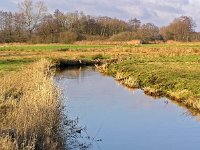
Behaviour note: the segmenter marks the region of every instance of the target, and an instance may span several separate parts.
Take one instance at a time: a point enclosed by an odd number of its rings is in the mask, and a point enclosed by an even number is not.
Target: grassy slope
[[[167,48],[158,44],[157,47],[162,46],[159,48],[155,49],[155,47],[152,48],[153,45],[145,45],[138,50],[133,48],[127,49],[124,51],[128,51],[129,55],[122,58],[118,63],[112,64],[108,66],[105,71],[127,86],[134,88],[142,88],[148,94],[154,96],[166,96],[179,102],[185,105],[199,110],[200,108],[200,53],[200,48],[198,44],[199,49],[193,48],[189,49],[187,46],[179,45],[178,49],[176,45],[174,47],[167,45],[169,49],[164,49]]]
[[[112,71],[111,72],[115,74],[117,72],[123,72],[128,75],[129,75],[134,78],[136,78],[141,82],[140,85],[144,87],[148,87],[149,86],[161,89],[165,91],[170,90],[181,90],[186,89],[191,91],[199,96],[200,96],[200,78],[199,73],[200,75],[200,58],[196,56],[191,57],[193,56],[167,57],[156,57],[152,59],[151,57],[134,58],[134,55],[131,59],[125,60],[117,64],[111,65],[110,67]]]

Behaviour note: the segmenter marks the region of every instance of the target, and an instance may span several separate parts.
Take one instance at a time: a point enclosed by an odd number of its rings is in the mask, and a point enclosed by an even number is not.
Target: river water
[[[193,116],[184,108],[178,106],[165,98],[155,99],[146,95],[140,90],[135,90],[129,89],[121,85],[111,77],[105,76],[97,72],[91,67],[84,68],[68,69],[58,73],[56,76],[56,81],[62,90],[64,99],[64,104],[67,108],[66,114],[72,119],[79,118],[79,125],[88,128],[82,133],[84,137],[90,136],[91,138],[87,140],[92,143],[90,149],[95,150],[200,150],[200,120],[198,116]]]

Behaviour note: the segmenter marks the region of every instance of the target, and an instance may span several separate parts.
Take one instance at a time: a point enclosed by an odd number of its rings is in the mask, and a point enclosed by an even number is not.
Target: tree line
[[[34,2],[31,0],[25,0],[19,4],[19,10],[15,12],[0,11],[0,43],[17,42],[49,43],[71,43],[75,41],[82,40],[108,40],[117,41],[140,40],[144,42],[163,40],[164,41],[170,40],[181,41],[200,41],[200,33],[195,32],[196,25],[192,18],[187,16],[183,16],[176,18],[168,25],[160,28],[152,23],[143,23],[139,20],[137,18],[133,18],[128,21],[118,19],[105,16],[96,17],[89,15],[87,15],[82,12],[68,12],[66,13],[59,10],[55,10],[54,13],[48,13],[48,9],[43,1]]]

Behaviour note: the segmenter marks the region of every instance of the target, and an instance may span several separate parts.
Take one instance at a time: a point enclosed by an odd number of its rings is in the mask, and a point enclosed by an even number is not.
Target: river
[[[71,118],[79,118],[79,125],[88,128],[82,133],[84,137],[90,136],[92,140],[90,149],[95,150],[200,150],[200,124],[198,116],[193,116],[185,109],[164,98],[155,99],[146,95],[140,90],[129,89],[121,85],[111,77],[102,75],[91,67],[87,67],[85,68],[81,68],[67,69],[58,73],[55,78],[57,83],[62,90],[64,99],[64,104],[67,108],[66,114]]]

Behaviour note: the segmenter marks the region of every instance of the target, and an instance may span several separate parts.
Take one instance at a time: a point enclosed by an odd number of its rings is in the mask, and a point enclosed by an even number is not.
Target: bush
[[[110,37],[110,40],[113,41],[129,41],[133,40],[138,39],[137,37],[137,33],[129,32],[121,32],[123,33],[116,34]]]
[[[62,43],[69,44],[74,42],[78,40],[79,39],[79,35],[77,33],[69,31],[65,32],[60,33],[60,35],[59,42]]]
[[[85,34],[84,37],[85,35],[85,40],[89,41],[93,41],[104,40],[108,38],[103,36],[97,35],[91,35]]]

